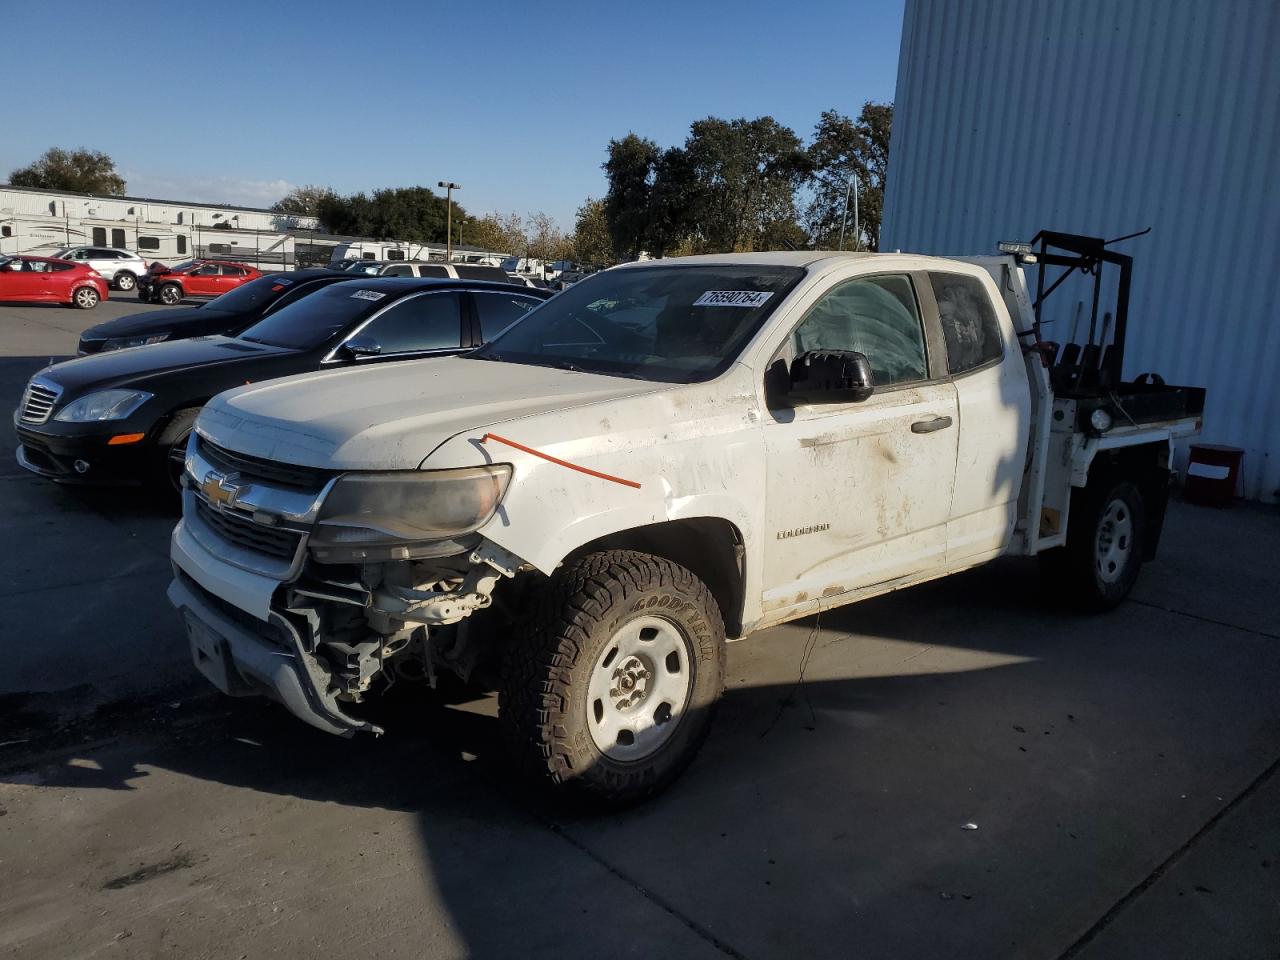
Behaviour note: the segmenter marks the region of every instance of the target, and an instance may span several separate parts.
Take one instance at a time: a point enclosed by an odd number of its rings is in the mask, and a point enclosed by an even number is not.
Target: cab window
[[[953,375],[959,375],[999,359],[1003,354],[1003,341],[999,325],[986,288],[978,278],[967,275],[931,272],[929,278],[938,306],[939,317],[948,353],[948,370]]]
[[[827,293],[812,307],[792,334],[792,347],[795,356],[808,351],[837,350],[856,351],[866,355],[871,365],[877,387],[904,384],[929,379],[923,330],[911,279],[905,275],[879,275],[846,281]]]
[[[458,348],[461,344],[461,319],[460,298],[457,293],[439,293],[410,296],[394,305],[366,325],[359,334],[377,341],[383,355],[437,349]]]

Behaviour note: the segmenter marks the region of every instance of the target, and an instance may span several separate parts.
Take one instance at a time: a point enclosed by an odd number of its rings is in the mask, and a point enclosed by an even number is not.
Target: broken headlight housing
[[[446,555],[466,548],[456,541],[484,525],[496,511],[512,475],[511,464],[497,464],[480,467],[413,472],[351,473],[340,476],[322,502],[310,540],[311,553],[320,563],[366,563]]]

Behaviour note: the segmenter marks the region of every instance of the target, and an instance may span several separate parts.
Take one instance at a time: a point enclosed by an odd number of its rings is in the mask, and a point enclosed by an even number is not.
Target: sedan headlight
[[[116,338],[106,340],[101,348],[102,352],[161,342],[169,338],[171,332],[162,332],[162,333]]]
[[[509,463],[481,467],[417,472],[353,473],[339,477],[321,506],[309,544],[317,560],[324,563],[375,562],[441,555],[458,549],[448,542],[479,529],[494,515],[513,473]]]
[[[112,389],[89,394],[70,403],[57,413],[54,420],[66,422],[85,422],[119,420],[127,418],[154,395],[144,391],[120,389]]]

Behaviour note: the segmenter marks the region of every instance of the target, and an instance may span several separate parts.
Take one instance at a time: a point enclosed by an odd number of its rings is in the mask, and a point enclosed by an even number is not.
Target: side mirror
[[[829,350],[825,351],[807,351],[796,357],[791,366],[788,396],[793,402],[811,404],[863,402],[874,393],[874,377],[869,360],[864,354],[854,351]]]
[[[347,358],[355,360],[360,358],[380,355],[383,349],[376,339],[369,335],[363,334],[357,334],[342,344],[342,352]]]

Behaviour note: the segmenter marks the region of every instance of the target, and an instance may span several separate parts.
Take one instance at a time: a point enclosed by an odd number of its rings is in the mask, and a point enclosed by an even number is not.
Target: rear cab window
[[[1000,360],[1003,355],[1003,334],[986,288],[979,278],[966,275],[931,271],[928,275],[937,305],[948,356],[948,372],[953,376],[963,374]]]

